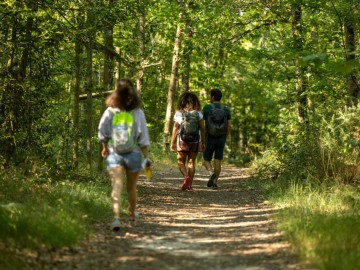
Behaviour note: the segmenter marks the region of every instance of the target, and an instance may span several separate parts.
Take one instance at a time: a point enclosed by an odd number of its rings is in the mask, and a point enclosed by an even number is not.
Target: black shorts
[[[206,140],[205,145],[205,149],[203,153],[203,160],[207,161],[211,161],[213,157],[218,160],[223,160],[223,154],[225,146],[226,139],[226,135],[216,137],[209,135],[208,134]]]

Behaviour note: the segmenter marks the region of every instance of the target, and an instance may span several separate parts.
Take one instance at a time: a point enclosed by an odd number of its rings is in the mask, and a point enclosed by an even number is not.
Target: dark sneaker
[[[188,186],[189,188],[190,181],[190,177],[188,176],[187,175],[184,179],[183,183],[181,187],[181,190],[187,190]]]
[[[210,175],[207,185],[207,187],[213,187],[213,183],[216,177],[216,175],[213,171]]]
[[[213,189],[217,189],[218,187],[216,183],[214,183],[212,187]]]

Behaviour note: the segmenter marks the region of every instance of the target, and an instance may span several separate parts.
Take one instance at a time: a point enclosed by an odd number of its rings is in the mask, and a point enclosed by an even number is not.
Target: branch
[[[106,97],[109,94],[113,92],[115,90],[111,90],[111,91],[100,92],[96,93],[92,93],[92,98],[102,98]],[[79,100],[86,100],[87,98],[87,94],[83,94],[79,95]]]
[[[232,36],[232,37],[227,40],[229,41],[235,41],[240,39],[253,31],[261,28],[267,26],[272,25],[277,23],[277,20],[268,20],[270,21],[266,21],[262,24],[256,26],[251,29],[247,30],[239,35]]]

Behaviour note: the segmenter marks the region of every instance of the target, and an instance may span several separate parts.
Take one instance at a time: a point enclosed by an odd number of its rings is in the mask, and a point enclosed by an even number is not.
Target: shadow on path
[[[246,183],[247,179],[244,170],[227,166],[223,171],[218,190],[206,188],[207,175],[200,171],[193,182],[194,192],[180,191],[180,186],[182,181],[179,172],[170,170],[166,173],[155,174],[153,182],[145,182],[143,176],[139,184],[140,197],[139,202],[140,222],[134,227],[125,227],[118,233],[111,232],[106,224],[98,224],[97,232],[84,244],[76,248],[59,250],[51,254],[51,264],[42,264],[45,268],[58,269],[207,269],[235,269],[254,270],[277,269],[309,269],[305,265],[299,264],[280,234],[276,229],[271,215],[275,211],[263,202],[258,191],[247,187]]]

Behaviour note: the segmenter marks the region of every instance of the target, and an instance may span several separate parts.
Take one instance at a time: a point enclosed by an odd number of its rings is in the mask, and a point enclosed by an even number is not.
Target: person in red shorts
[[[195,168],[196,158],[199,151],[203,151],[204,145],[205,136],[203,114],[202,116],[200,102],[197,96],[193,93],[189,92],[184,92],[179,98],[177,106],[177,110],[174,116],[174,125],[172,133],[171,142],[171,151],[177,152],[177,161],[178,167],[180,171],[184,178],[181,189],[191,191],[193,190],[192,183],[194,178],[195,172]],[[193,113],[198,115],[198,140],[190,143],[183,140],[180,135],[180,132],[183,119],[183,115],[184,111]]]

